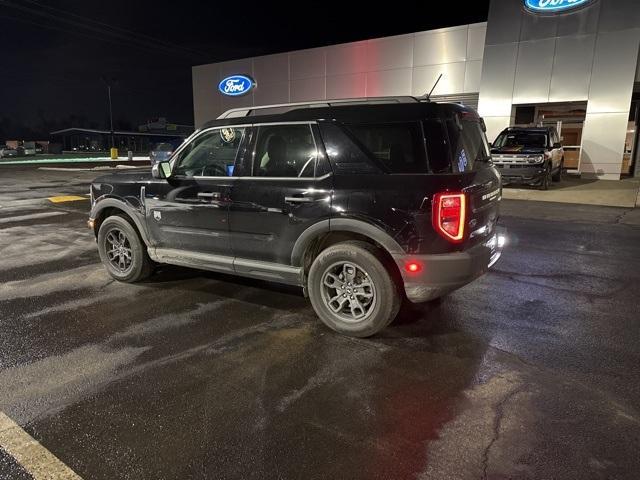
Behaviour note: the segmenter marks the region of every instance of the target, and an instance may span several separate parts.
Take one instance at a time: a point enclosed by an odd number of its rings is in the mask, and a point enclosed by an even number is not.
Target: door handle
[[[313,202],[316,200],[315,199],[307,197],[302,197],[296,196],[290,197],[286,196],[284,200],[285,200],[286,203],[308,203]]]
[[[201,199],[212,200],[216,200],[220,199],[221,195],[219,192],[197,192],[197,197]]]

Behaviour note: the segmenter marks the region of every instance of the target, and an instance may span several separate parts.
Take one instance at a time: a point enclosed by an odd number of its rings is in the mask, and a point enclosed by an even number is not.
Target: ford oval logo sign
[[[218,88],[223,95],[232,96],[239,96],[247,93],[255,86],[255,82],[250,77],[243,75],[234,75],[225,78],[219,83]]]
[[[563,12],[583,6],[592,1],[593,0],[524,0],[525,7],[529,10],[538,13],[550,13]]]

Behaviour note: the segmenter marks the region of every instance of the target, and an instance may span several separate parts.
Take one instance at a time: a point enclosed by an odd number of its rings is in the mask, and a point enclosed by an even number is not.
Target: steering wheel
[[[209,164],[211,165],[206,165],[202,167],[201,172],[201,176],[228,176],[226,170],[221,166],[217,164]]]

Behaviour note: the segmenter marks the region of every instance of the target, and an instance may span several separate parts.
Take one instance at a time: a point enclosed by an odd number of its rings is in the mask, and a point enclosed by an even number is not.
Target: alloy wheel
[[[133,264],[131,244],[125,233],[121,230],[117,228],[113,228],[105,235],[105,251],[110,265],[121,273],[125,273],[130,270]]]
[[[365,269],[352,262],[337,262],[327,268],[322,276],[322,284],[321,288],[322,298],[327,308],[344,322],[355,323],[364,320],[372,313],[377,301],[375,285]]]

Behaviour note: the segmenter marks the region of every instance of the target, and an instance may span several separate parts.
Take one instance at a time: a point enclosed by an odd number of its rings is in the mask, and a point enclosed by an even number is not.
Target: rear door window
[[[348,129],[361,144],[367,154],[375,159],[386,167],[390,173],[399,174],[428,173],[423,137],[420,126],[417,122],[403,122],[401,123],[373,124],[353,124],[347,125]]]
[[[314,177],[317,152],[310,125],[306,124],[292,124],[288,125],[259,126],[253,169],[253,176],[290,178],[301,177]]]

